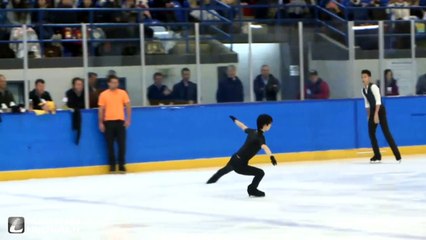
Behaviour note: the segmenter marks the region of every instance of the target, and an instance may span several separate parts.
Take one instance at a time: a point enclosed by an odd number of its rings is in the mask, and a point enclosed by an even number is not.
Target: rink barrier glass
[[[200,105],[192,106],[135,108],[133,112],[132,125],[128,130],[127,159],[130,171],[155,170],[218,166],[223,164],[242,143],[245,136],[229,119],[228,115],[232,114],[251,127],[255,126],[255,120],[258,114],[265,113],[274,116],[273,129],[266,134],[266,141],[274,153],[291,154],[278,157],[280,161],[331,159],[362,157],[368,159],[370,154],[366,115],[362,99],[345,99],[343,100],[295,101],[262,103]],[[98,131],[96,110],[84,110],[83,115],[82,133],[80,145],[75,144],[75,133],[71,128],[71,112],[61,111],[54,115],[36,116],[30,113],[24,114],[2,114],[3,120],[0,124],[1,141],[0,146],[1,159],[0,164],[0,179],[5,180],[41,177],[86,175],[106,172],[107,157],[104,136]],[[426,125],[424,124],[426,116],[426,97],[396,97],[383,99],[387,110],[390,129],[399,146],[426,146]],[[378,140],[382,147],[387,145],[382,133],[378,130]],[[402,154],[420,153],[417,147],[408,149]],[[364,148],[362,155],[351,155],[350,151]],[[338,154],[330,152],[338,149]],[[267,159],[261,162],[269,163]]]

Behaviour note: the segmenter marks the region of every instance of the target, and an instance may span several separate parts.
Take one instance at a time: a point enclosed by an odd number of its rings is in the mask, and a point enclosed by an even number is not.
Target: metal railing
[[[190,16],[191,12],[199,11],[199,20],[201,28],[208,29],[208,33],[200,36],[203,39],[211,39],[233,43],[235,32],[233,27],[237,24],[241,27],[244,24],[253,21],[253,19],[246,19],[242,17],[244,10],[249,9],[253,10],[264,8],[275,10],[278,13],[273,18],[259,19],[255,20],[256,23],[274,24],[293,23],[296,21],[312,21],[312,19],[289,19],[282,15],[281,11],[291,8],[302,7],[314,13],[318,10],[316,6],[257,5],[250,5],[246,6],[242,5],[230,6],[216,0],[209,6],[202,5],[196,8],[151,8],[147,9],[143,8],[53,8],[39,9],[35,8],[19,9],[0,9],[0,13],[6,20],[8,13],[18,13],[26,15],[24,20],[31,19],[34,21],[17,23],[4,22],[0,27],[0,31],[7,32],[14,28],[21,28],[24,24],[29,28],[34,29],[38,35],[38,40],[29,40],[29,42],[37,42],[41,44],[41,51],[43,56],[43,43],[53,43],[57,42],[66,43],[81,43],[81,36],[68,38],[56,39],[51,39],[48,35],[62,28],[80,28],[80,23],[69,23],[61,22],[61,20],[52,18],[62,13],[66,14],[71,13],[76,15],[85,17],[83,22],[87,23],[89,29],[100,28],[126,27],[131,28],[137,27],[141,22],[147,27],[161,26],[167,29],[178,30],[182,36],[178,38],[168,38],[169,41],[186,41],[186,45],[189,45],[190,36],[194,32],[189,30]],[[153,13],[158,13],[162,12],[173,13],[180,11],[185,18],[179,21],[169,22],[160,22],[153,19],[148,19],[143,17],[144,12],[148,10]],[[138,42],[139,36],[127,38],[100,38],[94,39],[89,37],[89,42],[101,42],[105,41],[114,42]],[[105,19],[101,16],[112,16],[120,14],[132,15],[133,18],[131,22],[100,21]],[[0,44],[18,43],[20,41],[0,39]],[[89,52],[93,53],[93,49]]]
[[[394,9],[401,9],[418,10],[425,11],[426,7],[418,6],[373,6],[359,7],[348,5],[344,5],[336,0],[331,0],[343,13],[339,15],[323,7],[318,6],[317,10],[319,14],[324,14],[329,20],[324,20],[318,17],[317,21],[324,27],[331,31],[333,33],[344,38],[343,43],[348,44],[348,36],[347,21],[354,21],[354,26],[371,25],[377,25],[380,20],[384,21],[385,25],[398,24],[402,22],[408,22],[414,19],[395,20],[391,20],[391,15],[390,11]],[[385,19],[357,19],[354,13],[358,13],[362,11],[367,13],[375,11],[381,11],[385,13],[386,17]],[[406,33],[399,33],[391,32],[386,34],[386,36],[393,37],[410,37],[410,32],[407,31]],[[377,32],[371,33],[356,34],[357,37],[375,36],[377,37],[379,33]],[[424,37],[423,33],[416,33],[416,37]]]

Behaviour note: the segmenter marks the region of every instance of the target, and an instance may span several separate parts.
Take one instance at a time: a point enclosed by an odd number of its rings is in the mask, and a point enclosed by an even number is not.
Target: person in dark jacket
[[[76,144],[78,145],[80,141],[81,131],[82,117],[80,109],[84,109],[85,107],[84,84],[84,83],[83,79],[77,77],[72,79],[72,88],[70,89],[65,93],[66,97],[66,103],[67,107],[71,108],[74,110],[72,116],[72,129],[77,132],[76,133]]]
[[[194,83],[190,81],[191,71],[187,68],[183,68],[181,71],[182,80],[178,83],[174,85],[173,90],[173,102],[176,104],[193,104],[197,102],[197,85]]]
[[[77,77],[72,79],[72,88],[70,89],[65,93],[66,97],[66,103],[67,107],[75,109],[83,109],[85,108],[84,89],[84,84],[83,79]]]
[[[387,69],[384,71],[385,87],[385,96],[398,96],[399,94],[399,86],[398,88],[396,79],[394,79],[392,70],[391,69]],[[376,84],[380,89],[380,80],[378,80]]]
[[[422,74],[424,75],[421,75],[418,79],[416,86],[416,94],[419,95],[426,95],[426,74]]]
[[[241,81],[236,75],[236,67],[233,65],[229,65],[227,71],[227,77],[219,82],[219,84],[216,97],[218,103],[229,102],[242,102],[244,101],[244,97],[243,86]]]
[[[261,74],[256,77],[254,81],[254,90],[256,98],[256,101],[264,101],[265,99],[268,101],[276,101],[278,92],[279,92],[280,86],[279,80],[275,78],[271,73],[270,75],[270,69],[268,65],[263,65],[261,68]]]
[[[163,74],[159,72],[155,72],[153,76],[154,83],[147,89],[147,97],[151,105],[169,104],[170,102],[170,98],[172,93],[169,88],[165,85],[163,85]]]
[[[102,90],[98,88],[98,76],[97,74],[93,72],[89,72],[88,74],[89,86],[89,104],[90,108],[98,108],[98,99],[100,94]]]
[[[309,75],[310,82],[305,85],[305,98],[308,99],[328,99],[330,96],[330,92],[328,84],[322,79],[318,76],[318,72],[315,70],[310,70]]]
[[[0,75],[0,109],[3,104],[10,108],[11,107],[11,103],[15,103],[14,97],[12,93],[7,89],[7,81],[5,76],[1,74]]]
[[[48,101],[53,101],[49,92],[45,91],[45,81],[42,79],[37,79],[35,83],[35,89],[34,89],[29,93],[30,103],[30,110],[48,110],[48,108],[45,103]]]

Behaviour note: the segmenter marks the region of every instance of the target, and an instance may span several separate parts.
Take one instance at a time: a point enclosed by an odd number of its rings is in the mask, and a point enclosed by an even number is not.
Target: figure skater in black
[[[365,104],[368,120],[368,127],[369,135],[374,154],[374,155],[370,160],[370,162],[381,162],[381,155],[378,143],[376,136],[376,131],[378,124],[380,124],[385,137],[394,155],[396,160],[401,164],[401,155],[397,145],[394,140],[390,131],[388,124],[385,107],[382,103],[381,99],[380,90],[376,84],[371,83],[371,72],[368,70],[362,70],[361,75],[363,86],[362,93],[364,98]]]
[[[264,133],[270,130],[272,123],[272,117],[266,114],[260,114],[257,119],[257,130],[249,128],[233,116],[230,116],[234,123],[244,131],[247,135],[245,143],[231,158],[227,165],[215,173],[207,182],[208,185],[216,182],[224,175],[232,171],[242,175],[254,176],[252,183],[248,187],[247,189],[249,196],[258,197],[264,197],[265,193],[257,189],[260,182],[264,176],[264,170],[248,165],[248,163],[262,148],[270,158],[273,165],[275,166],[277,162],[271,151],[265,141]]]

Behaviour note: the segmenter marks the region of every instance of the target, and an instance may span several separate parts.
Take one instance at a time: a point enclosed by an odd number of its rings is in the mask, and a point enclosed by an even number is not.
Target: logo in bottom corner
[[[8,232],[11,234],[23,234],[25,230],[25,224],[24,217],[9,217],[8,222]]]

